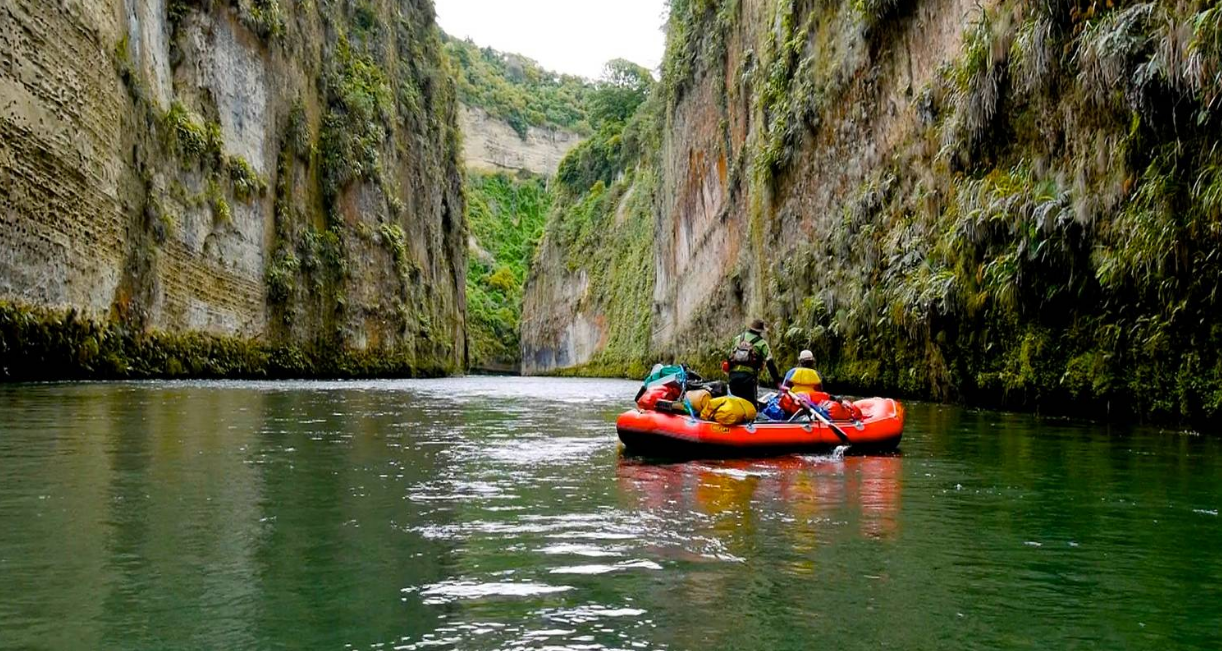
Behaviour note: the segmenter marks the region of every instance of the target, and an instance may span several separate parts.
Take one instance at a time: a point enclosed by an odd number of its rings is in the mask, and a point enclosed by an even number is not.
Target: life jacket
[[[812,394],[821,390],[822,383],[819,375],[815,369],[800,366],[793,369],[789,378],[791,392],[798,393]]]
[[[734,346],[727,361],[730,373],[742,371],[758,373],[765,362],[756,346],[764,340],[762,336],[752,331],[748,331],[736,338]]]
[[[756,408],[750,401],[733,396],[726,396],[710,400],[701,413],[701,419],[716,422],[723,425],[736,425],[753,421],[757,414]]]

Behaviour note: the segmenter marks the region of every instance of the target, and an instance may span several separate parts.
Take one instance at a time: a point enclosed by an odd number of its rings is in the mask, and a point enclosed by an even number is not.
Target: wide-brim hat
[[[750,329],[762,332],[767,329],[766,323],[761,319],[757,318],[752,321],[750,325]]]

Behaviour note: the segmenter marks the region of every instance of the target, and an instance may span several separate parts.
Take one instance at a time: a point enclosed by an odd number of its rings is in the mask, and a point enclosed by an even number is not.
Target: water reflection
[[[904,457],[792,457],[660,465],[619,458],[612,421],[636,385],[623,382],[472,378],[421,382],[226,383],[0,386],[0,646],[20,648],[636,649],[1219,648],[1222,625],[1222,527],[1218,526],[1222,447],[1217,439],[1188,438],[925,405],[910,406]]]
[[[857,523],[860,534],[874,538],[889,538],[897,535],[902,483],[902,457],[898,455],[844,458],[798,455],[765,459],[705,461],[674,464],[660,464],[621,457],[616,470],[617,485],[636,507],[664,518],[702,513],[708,531],[719,535],[726,543],[756,535],[760,517],[778,520],[789,527],[794,543],[813,549],[820,533],[818,525],[844,521]]]

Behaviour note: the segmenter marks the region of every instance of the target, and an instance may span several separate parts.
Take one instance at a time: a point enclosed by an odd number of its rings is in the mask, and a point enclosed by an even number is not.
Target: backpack
[[[759,352],[754,345],[761,339],[756,335],[754,340],[749,340],[749,335],[741,338],[731,352],[729,359],[730,365],[743,365],[758,368],[760,365]]]
[[[781,399],[784,394],[778,394],[772,398],[764,408],[758,413],[771,421],[786,421],[789,416],[785,411],[781,404]]]

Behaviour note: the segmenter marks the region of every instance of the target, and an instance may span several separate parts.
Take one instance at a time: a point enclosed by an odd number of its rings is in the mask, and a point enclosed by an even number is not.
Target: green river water
[[[454,380],[310,383],[139,383],[0,386],[0,649],[677,649],[1222,649],[1222,439],[911,403],[901,455],[886,457],[809,457],[654,465],[620,458],[613,422],[638,385],[619,381],[465,377]]]

